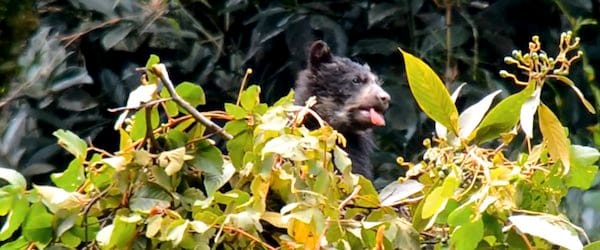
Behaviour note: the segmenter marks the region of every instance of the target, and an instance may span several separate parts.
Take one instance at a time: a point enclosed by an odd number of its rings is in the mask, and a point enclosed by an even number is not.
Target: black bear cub
[[[373,141],[371,128],[375,126],[385,126],[383,114],[389,107],[390,95],[380,87],[380,82],[377,76],[372,73],[368,65],[361,65],[347,58],[333,55],[325,41],[314,41],[310,48],[306,68],[299,73],[295,89],[295,104],[304,105],[307,99],[314,95],[317,99],[317,103],[312,107],[315,112],[332,127],[342,133],[347,140],[346,150],[349,155],[353,165],[353,173],[360,174],[369,179],[373,179],[372,169],[368,156],[373,152],[375,145]]]

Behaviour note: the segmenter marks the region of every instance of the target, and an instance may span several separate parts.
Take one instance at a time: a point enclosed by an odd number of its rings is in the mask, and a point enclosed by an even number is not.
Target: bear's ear
[[[319,66],[319,65],[323,63],[330,62],[332,58],[332,55],[329,46],[324,41],[320,40],[313,42],[310,48],[309,57],[309,64],[311,68],[315,68]]]

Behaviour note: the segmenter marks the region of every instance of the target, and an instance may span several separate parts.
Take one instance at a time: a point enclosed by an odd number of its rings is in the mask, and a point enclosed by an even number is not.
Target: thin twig
[[[166,87],[172,98],[174,102],[178,104],[194,117],[195,120],[201,123],[206,126],[209,130],[213,131],[224,139],[228,140],[234,137],[228,133],[222,128],[204,116],[191,105],[180,97],[176,92],[174,86],[172,82],[169,78],[164,64],[156,64],[149,70],[153,73],[158,76]]]
[[[359,184],[357,187],[356,185],[353,191],[344,201],[342,201],[338,207],[338,210],[342,210],[358,193],[361,189],[361,187]]]

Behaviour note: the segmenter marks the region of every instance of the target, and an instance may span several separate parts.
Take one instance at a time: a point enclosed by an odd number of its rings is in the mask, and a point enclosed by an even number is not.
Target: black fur
[[[311,45],[307,62],[307,68],[299,73],[295,90],[295,104],[302,105],[312,96],[317,97],[317,103],[312,107],[327,123],[344,135],[347,140],[347,145],[346,149],[353,163],[353,172],[372,179],[373,175],[369,159],[369,155],[373,152],[375,145],[373,141],[371,129],[374,125],[369,112],[371,108],[381,116],[388,108],[390,96],[380,86],[380,81],[371,71],[368,65],[361,65],[347,58],[333,55],[327,44],[322,41],[316,41]]]

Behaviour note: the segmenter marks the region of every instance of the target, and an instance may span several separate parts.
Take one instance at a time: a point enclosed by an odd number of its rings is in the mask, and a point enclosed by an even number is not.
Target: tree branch
[[[197,121],[206,126],[209,130],[214,132],[219,135],[223,138],[227,140],[231,139],[234,137],[225,131],[221,127],[210,120],[204,116],[191,105],[180,97],[176,92],[173,84],[169,77],[164,64],[156,64],[149,70],[153,73],[159,77],[164,85],[167,89],[171,96],[174,102],[175,102],[187,111]]]

